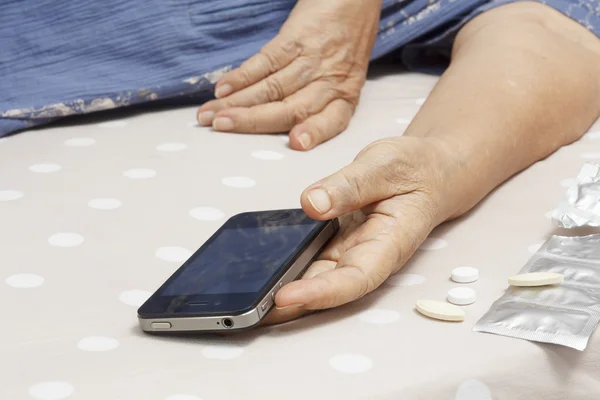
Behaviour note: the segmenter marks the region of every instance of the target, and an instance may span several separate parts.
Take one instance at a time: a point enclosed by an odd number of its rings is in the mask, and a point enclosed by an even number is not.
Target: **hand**
[[[361,89],[365,81],[368,64],[378,28],[381,0],[345,0],[341,1],[299,0],[278,35],[257,54],[249,59],[238,68],[225,75],[216,85],[215,95],[218,99],[209,102],[200,107],[197,114],[198,122],[203,126],[211,125],[218,132],[269,133],[290,132],[290,147],[299,150],[308,150],[342,132],[347,126],[357,105]]]
[[[449,150],[443,142],[427,138],[399,137],[378,141],[365,148],[352,163],[334,174],[312,185],[304,191],[301,197],[302,207],[308,215],[315,219],[322,220],[340,216],[340,232],[319,258],[309,268],[302,279],[284,286],[276,295],[276,309],[269,314],[264,323],[276,323],[296,318],[307,312],[335,307],[358,299],[377,288],[392,274],[399,270],[426,238],[433,228],[452,214],[452,198],[445,187],[453,187],[446,182],[454,167]]]

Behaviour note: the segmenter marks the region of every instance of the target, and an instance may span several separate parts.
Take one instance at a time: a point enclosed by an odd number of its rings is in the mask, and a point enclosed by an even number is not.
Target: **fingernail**
[[[321,214],[327,213],[332,207],[331,201],[328,194],[324,189],[319,188],[317,189],[313,189],[309,192],[307,197],[310,203],[316,211],[317,210]]]
[[[199,120],[200,124],[204,126],[208,126],[212,124],[214,117],[215,113],[212,111],[204,111],[199,114]]]
[[[298,140],[300,143],[303,149],[308,149],[311,143],[311,138],[309,134],[307,133],[302,133],[298,138]]]
[[[276,307],[277,310],[284,310],[291,309],[300,308],[304,307],[304,304],[303,304],[297,303],[299,304],[292,304],[287,306],[281,307]]]
[[[229,84],[225,84],[223,85],[218,87],[215,91],[215,97],[218,98],[224,97],[227,96],[232,93],[233,89],[232,88]]]
[[[222,131],[230,131],[234,128],[234,124],[232,120],[230,118],[226,117],[219,117],[215,119],[214,120],[212,125],[215,130]]]

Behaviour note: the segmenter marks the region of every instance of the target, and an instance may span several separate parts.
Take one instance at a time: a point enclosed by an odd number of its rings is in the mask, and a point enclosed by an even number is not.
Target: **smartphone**
[[[257,326],[274,305],[275,294],[283,286],[299,278],[339,229],[338,220],[318,221],[311,219],[300,209],[251,212],[235,215],[228,220],[138,309],[138,320],[143,331],[156,333],[198,331],[212,332],[245,330]]]

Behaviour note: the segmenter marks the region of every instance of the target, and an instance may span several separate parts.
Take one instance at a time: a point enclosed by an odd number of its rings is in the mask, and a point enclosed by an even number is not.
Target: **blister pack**
[[[540,342],[557,344],[583,351],[600,320],[600,234],[576,237],[552,236],[527,263],[520,273],[541,272],[561,273],[564,277],[564,282],[559,285],[536,287],[512,287],[492,305],[490,309],[475,325],[474,331],[483,332]]]

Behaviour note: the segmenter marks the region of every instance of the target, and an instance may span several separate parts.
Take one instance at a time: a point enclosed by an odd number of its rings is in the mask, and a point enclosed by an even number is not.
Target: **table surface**
[[[520,270],[540,242],[553,231],[549,215],[586,159],[600,159],[600,122],[580,141],[563,149],[507,182],[465,218],[438,228],[409,264],[376,292],[355,303],[280,326],[260,329],[231,337],[154,337],[139,331],[136,307],[230,216],[243,211],[298,207],[301,189],[350,162],[361,148],[379,138],[401,134],[437,80],[433,77],[406,73],[381,73],[368,79],[358,111],[346,133],[306,154],[289,149],[286,136],[221,134],[196,126],[194,107],[142,113],[117,113],[19,134],[0,141],[0,301],[4,305],[0,349],[2,364],[0,398],[9,400],[38,399],[133,400],[304,399],[433,399],[440,400],[597,399],[600,388],[600,331],[594,334],[585,352],[471,331],[474,324],[505,290],[507,277]],[[452,268],[470,265],[479,269],[481,280],[469,285],[477,291],[478,301],[466,309],[464,323],[444,323],[424,318],[413,309],[417,299],[444,300],[448,289],[457,286],[448,279]]]

